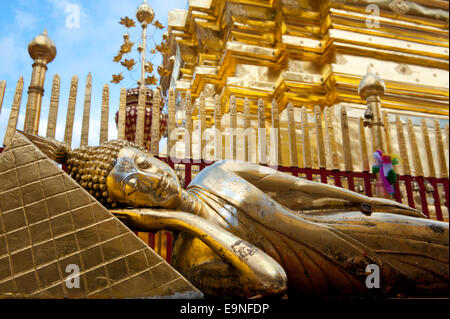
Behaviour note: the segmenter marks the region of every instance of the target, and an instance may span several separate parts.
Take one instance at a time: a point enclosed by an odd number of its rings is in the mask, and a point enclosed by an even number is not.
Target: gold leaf
[[[114,75],[112,75],[113,79],[111,82],[111,83],[115,83],[117,84],[119,83],[124,79],[122,73],[121,73],[117,75],[112,74]]]
[[[123,54],[120,52],[114,57],[113,61],[116,62],[120,62],[122,58]]]
[[[136,63],[134,60],[135,59],[127,60],[129,59],[125,59],[121,64],[122,65],[128,69],[130,71],[131,71]]]
[[[165,28],[160,21],[156,20],[153,24],[153,26],[154,26],[159,29],[163,29]]]
[[[118,23],[121,24],[128,28],[135,27],[136,25],[133,19],[131,19],[126,16],[125,18],[121,18],[120,22]]]
[[[130,53],[132,50],[132,48],[134,44],[134,42],[128,42],[130,41],[126,42],[121,46],[120,51],[123,54]]]
[[[152,73],[154,69],[154,67],[152,63],[148,62],[147,61],[144,67],[145,67],[145,72],[150,73]]]
[[[154,75],[150,76],[152,77],[148,76],[147,77],[145,80],[145,84],[148,85],[156,85],[157,83],[157,79]]]

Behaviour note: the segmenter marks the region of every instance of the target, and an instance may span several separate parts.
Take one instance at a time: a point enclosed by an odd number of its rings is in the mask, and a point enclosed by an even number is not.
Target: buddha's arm
[[[388,199],[380,198],[370,197],[335,186],[311,181],[293,176],[270,168],[251,163],[234,161],[223,161],[216,165],[222,169],[237,175],[256,187],[279,203],[295,211],[321,210],[323,212],[328,209],[333,210],[339,209],[347,211],[356,210],[369,214],[373,211],[382,212],[386,212],[417,217],[427,217],[418,211],[407,206]]]
[[[131,227],[139,230],[155,232],[164,229],[185,232],[193,236],[198,238],[209,247],[220,257],[234,268],[239,274],[243,285],[247,287],[252,293],[256,293],[264,295],[270,295],[282,293],[286,288],[287,277],[282,267],[273,259],[268,255],[253,245],[242,240],[238,237],[198,216],[183,212],[168,210],[142,209],[126,209],[124,210],[111,210],[112,213]]]

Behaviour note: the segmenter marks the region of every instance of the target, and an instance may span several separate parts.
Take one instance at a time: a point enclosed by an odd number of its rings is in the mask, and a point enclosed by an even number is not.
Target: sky
[[[22,130],[24,121],[28,87],[30,83],[33,62],[27,51],[28,43],[45,29],[57,47],[57,55],[54,61],[49,64],[44,87],[45,91],[42,103],[39,134],[45,137],[53,76],[57,73],[61,79],[60,96],[56,135],[56,140],[63,140],[66,114],[71,79],[74,75],[78,76],[78,91],[75,115],[74,133],[72,146],[79,146],[86,79],[89,71],[92,75],[92,96],[89,145],[98,145],[99,135],[101,102],[103,85],[107,83],[110,87],[109,138],[114,139],[117,135],[114,116],[118,108],[121,87],[129,88],[137,86],[135,81],[140,77],[140,71],[129,72],[119,64],[112,62],[123,41],[123,33],[128,32],[132,41],[140,36],[140,25],[132,29],[127,29],[118,23],[125,16],[135,19],[135,10],[144,0],[20,0],[16,1],[0,0],[1,7],[0,16],[0,80],[6,80],[6,90],[0,117],[0,145],[2,145],[17,82],[22,75],[24,79],[24,87],[19,118],[17,128]],[[155,18],[167,27],[168,11],[175,9],[187,9],[187,0],[166,0],[162,1],[148,0],[148,4],[155,10]],[[166,30],[155,32],[153,39],[149,39],[149,45],[161,42],[161,36]],[[112,75],[123,72],[124,80],[119,84],[110,83]],[[162,61],[158,53],[152,60],[156,68]],[[79,11],[79,19],[75,18]]]

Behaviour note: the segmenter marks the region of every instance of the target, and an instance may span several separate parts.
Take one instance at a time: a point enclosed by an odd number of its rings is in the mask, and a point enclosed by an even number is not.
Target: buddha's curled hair
[[[66,172],[82,186],[87,191],[104,205],[111,207],[117,207],[118,203],[114,202],[109,196],[106,183],[106,179],[114,166],[121,149],[125,147],[133,147],[138,149],[151,155],[147,150],[128,141],[119,140],[115,140],[104,142],[99,146],[85,146],[72,150],[66,143],[57,141],[53,139],[42,137],[24,132],[20,132],[23,134],[47,156],[58,163],[66,165]]]

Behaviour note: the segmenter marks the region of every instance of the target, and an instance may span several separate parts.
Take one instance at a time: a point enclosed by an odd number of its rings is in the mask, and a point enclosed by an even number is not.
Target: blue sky
[[[85,85],[88,72],[92,73],[92,98],[89,145],[98,145],[99,129],[102,88],[105,83],[110,84],[110,119],[109,124],[110,138],[115,138],[117,133],[113,117],[118,108],[119,97],[121,87],[129,88],[136,86],[134,79],[139,79],[139,70],[130,75],[127,70],[112,60],[123,41],[123,33],[128,32],[132,38],[140,36],[140,27],[129,30],[119,24],[120,18],[126,16],[135,19],[135,10],[143,0],[28,0],[8,1],[2,0],[0,15],[0,80],[6,80],[6,90],[0,117],[0,144],[2,144],[8,120],[16,84],[20,77],[24,76],[24,92],[18,124],[18,128],[22,130],[27,98],[27,91],[30,81],[33,63],[27,51],[28,43],[45,29],[57,47],[57,55],[54,61],[49,64],[44,87],[45,91],[41,112],[40,135],[45,136],[46,131],[52,80],[55,73],[59,74],[61,81],[60,102],[57,125],[56,139],[63,140],[69,89],[72,76],[77,75],[79,79],[73,142],[73,147],[79,144]],[[149,5],[154,9],[156,18],[166,27],[168,12],[173,9],[186,9],[188,0],[168,0],[162,1],[148,0]],[[68,28],[66,22],[71,13],[65,11],[71,3],[80,7],[80,28]],[[122,72],[125,78],[119,85],[110,83],[112,75]],[[164,30],[156,33],[155,40],[159,43]],[[157,67],[160,63],[160,57],[158,54],[153,61]]]

